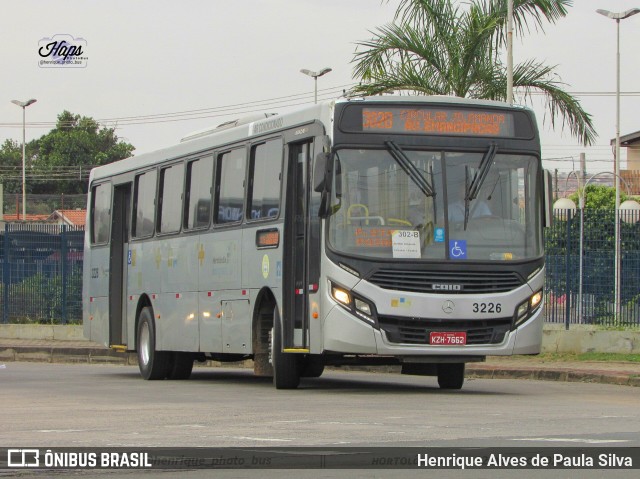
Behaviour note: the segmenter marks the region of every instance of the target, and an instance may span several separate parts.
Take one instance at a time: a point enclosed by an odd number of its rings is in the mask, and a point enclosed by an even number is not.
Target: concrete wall
[[[613,331],[597,329],[590,326],[572,325],[570,330],[566,331],[562,325],[547,324],[544,329],[543,338],[543,352],[556,353],[578,353],[593,352],[616,353],[629,353],[640,354],[640,331]],[[0,339],[60,340],[65,341],[86,341],[83,335],[82,326],[71,325],[67,326],[57,325],[48,325],[2,324],[0,328]]]

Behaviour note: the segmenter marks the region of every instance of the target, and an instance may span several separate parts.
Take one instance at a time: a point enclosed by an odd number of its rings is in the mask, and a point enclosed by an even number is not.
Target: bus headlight
[[[331,293],[332,291],[332,296],[335,300],[344,305],[350,307],[351,305],[351,299],[350,295],[346,290],[339,287],[333,284],[332,283]]]
[[[356,310],[368,316],[372,316],[372,310],[371,305],[370,305],[366,302],[358,298],[355,298],[354,303]]]
[[[530,297],[530,307],[532,311],[534,309],[541,303],[543,295],[542,290],[539,291]]]
[[[373,304],[364,298],[354,295],[351,291],[332,282],[330,284],[331,297],[342,306],[346,308],[350,312],[359,318],[375,326],[376,324],[376,319],[375,308]]]
[[[531,315],[538,307],[542,303],[543,294],[542,289],[532,295],[527,300],[523,302],[516,308],[515,319],[515,325],[516,327],[528,319]]]

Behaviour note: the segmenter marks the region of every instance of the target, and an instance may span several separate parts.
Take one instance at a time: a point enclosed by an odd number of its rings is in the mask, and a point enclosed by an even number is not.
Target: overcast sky
[[[370,38],[369,31],[391,21],[399,0],[241,0],[161,1],[157,0],[63,1],[27,0],[15,1],[3,0],[0,21],[0,53],[3,65],[0,77],[0,143],[9,137],[21,142],[22,111],[10,101],[37,98],[38,102],[27,108],[27,142],[51,130],[58,114],[64,110],[95,118],[108,127],[117,126],[117,135],[136,146],[136,155],[176,143],[184,134],[245,115],[250,111],[282,112],[313,100],[313,80],[298,71],[302,68],[317,70],[329,65],[334,71],[317,80],[321,98],[334,98],[353,83],[351,62],[356,42]],[[594,12],[598,7],[617,12],[640,6],[640,0],[576,0],[567,17],[555,25],[545,27],[545,34],[534,32],[514,42],[515,62],[533,57],[558,66],[557,71],[568,91],[576,92],[585,109],[593,115],[599,137],[594,148],[585,149],[559,128],[554,133],[544,121],[544,108],[534,105],[543,134],[543,157],[546,167],[567,172],[578,168],[579,152],[586,152],[590,173],[614,169],[609,140],[615,136],[615,73],[616,23]],[[640,54],[640,14],[621,21],[621,47],[622,135],[640,130]],[[39,65],[41,39],[62,34],[85,39],[86,68],[44,68]]]

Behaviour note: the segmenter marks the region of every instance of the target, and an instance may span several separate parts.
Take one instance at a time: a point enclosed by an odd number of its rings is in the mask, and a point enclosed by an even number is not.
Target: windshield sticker
[[[399,230],[395,230],[392,234],[392,248],[393,258],[421,258],[420,235],[419,231]]]
[[[449,251],[451,259],[458,260],[467,259],[467,244],[466,240],[449,240]]]
[[[434,242],[438,243],[446,241],[445,240],[445,232],[444,228],[439,227],[434,229]]]

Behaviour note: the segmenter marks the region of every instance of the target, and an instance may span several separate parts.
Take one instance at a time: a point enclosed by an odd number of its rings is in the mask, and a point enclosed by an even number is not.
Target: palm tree
[[[461,5],[453,0],[401,0],[393,23],[377,28],[371,40],[359,42],[354,58],[354,76],[362,81],[351,90],[353,94],[373,95],[396,90],[409,90],[420,94],[443,95],[498,100],[506,100],[506,69],[500,54],[506,43],[507,0],[471,0]],[[555,66],[549,66],[535,60],[528,60],[513,67],[514,96],[520,100],[529,101],[534,93],[543,93],[551,124],[554,128],[558,118],[585,146],[593,144],[596,135],[590,114],[584,111],[578,100],[562,89],[563,84],[555,72]],[[514,32],[520,35],[529,31],[532,24],[535,29],[542,29],[544,21],[553,23],[567,14],[567,7],[572,6],[572,0],[514,0]]]

